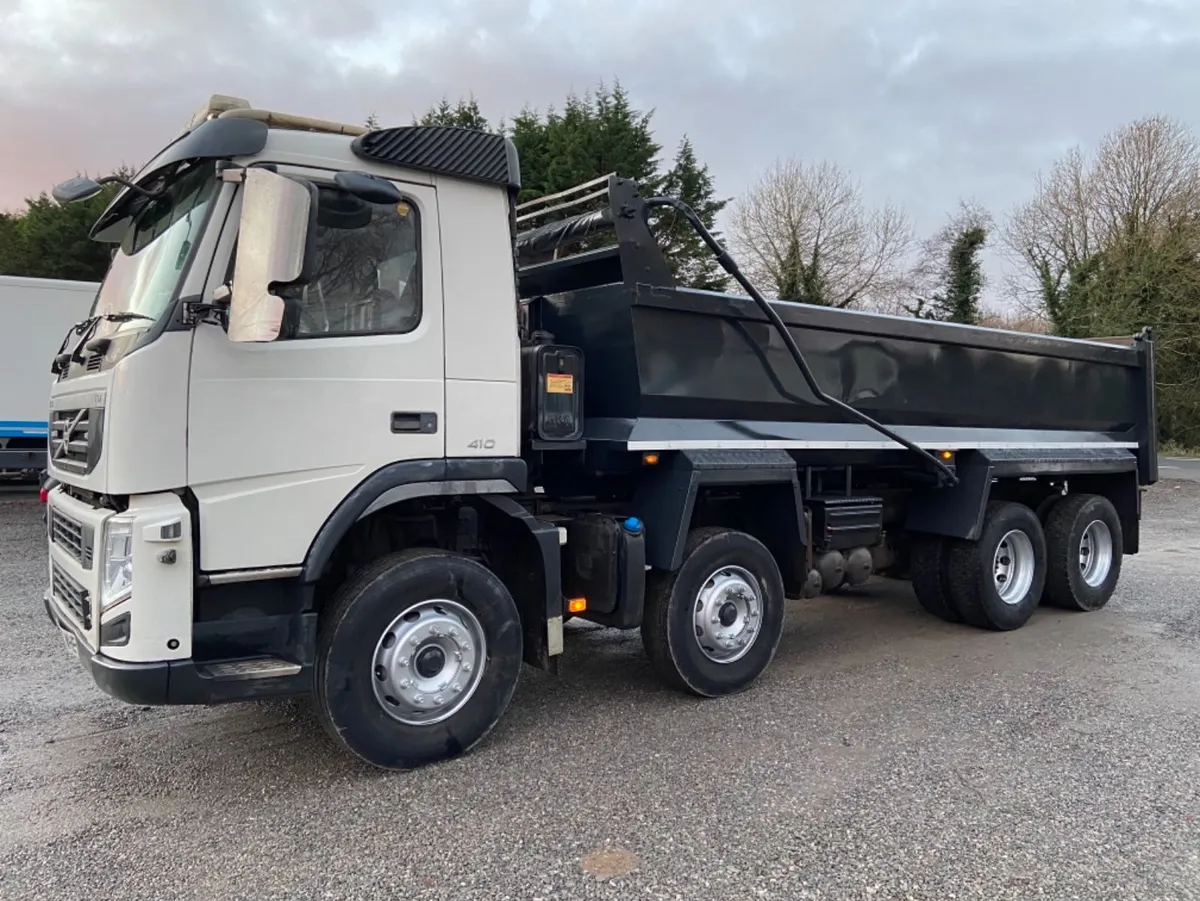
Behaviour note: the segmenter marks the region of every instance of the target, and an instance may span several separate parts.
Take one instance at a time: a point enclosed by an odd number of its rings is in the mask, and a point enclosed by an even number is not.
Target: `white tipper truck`
[[[368,129],[252,108],[243,100],[216,95],[142,170],[122,187],[91,233],[116,249],[93,308],[52,363],[47,613],[101,689],[132,704],[199,704],[308,694],[318,719],[341,746],[377,767],[404,769],[456,756],[482,740],[507,709],[523,663],[556,672],[563,655],[565,620],[574,616],[617,629],[639,629],[654,670],[672,688],[710,698],[747,689],[770,664],[781,638],[785,599],[860,584],[877,571],[908,574],[924,608],[945,620],[994,631],[1020,629],[1043,601],[1078,611],[1100,610],[1114,593],[1123,554],[1138,552],[1141,487],[1156,480],[1153,338],[1147,330],[1118,346],[766,301],[687,206],[614,176],[521,204],[517,149],[505,136],[437,125]],[[652,210],[669,208],[690,224],[747,296],[681,288],[654,234]],[[53,191],[63,204],[96,195],[101,182],[76,177]],[[583,202],[584,212],[553,222],[547,216]]]
[[[0,380],[0,473],[7,476],[41,471],[45,468],[48,427],[47,410],[53,376],[49,372],[49,363],[74,325],[86,318],[97,293],[98,283],[69,280],[0,275]]]

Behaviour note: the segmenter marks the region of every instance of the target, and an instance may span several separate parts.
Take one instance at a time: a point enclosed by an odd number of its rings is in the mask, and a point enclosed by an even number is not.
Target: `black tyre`
[[[522,632],[515,603],[502,582],[480,563],[446,551],[422,548],[405,551],[379,560],[345,583],[322,618],[318,635],[315,695],[318,718],[337,741],[367,763],[387,769],[409,769],[464,754],[486,736],[507,709],[518,681],[522,656]]]
[[[939,536],[918,536],[912,546],[910,560],[910,578],[916,597],[923,608],[932,615],[947,622],[962,623],[962,617],[952,601],[949,590],[947,565],[950,540]]]
[[[1046,577],[1046,542],[1042,526],[1033,510],[1021,504],[1001,501],[989,503],[978,540],[957,542],[950,547],[948,559],[947,584],[951,601],[966,623],[980,628],[999,630],[1013,630],[1024,625],[1040,604]]]
[[[1081,494],[1065,497],[1050,511],[1045,528],[1048,562],[1045,592],[1047,603],[1062,609],[1086,612],[1100,609],[1109,602],[1119,579],[1123,556],[1123,533],[1119,515],[1110,501],[1102,496]]]
[[[687,539],[683,563],[675,573],[657,573],[648,586],[642,629],[643,644],[654,668],[668,686],[703,697],[714,697],[741,692],[760,676],[772,660],[781,638],[784,609],[784,587],[777,563],[761,542],[745,533],[719,528],[705,528],[692,531]]]

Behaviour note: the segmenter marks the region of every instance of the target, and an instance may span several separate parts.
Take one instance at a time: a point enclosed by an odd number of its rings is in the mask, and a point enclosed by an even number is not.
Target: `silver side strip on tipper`
[[[821,440],[758,439],[690,439],[686,440],[632,440],[625,443],[629,451],[649,451],[719,449],[757,450],[764,449],[802,450],[902,450],[901,445],[885,440],[835,441]],[[948,439],[942,442],[918,441],[920,447],[930,450],[990,450],[1007,449],[1071,450],[1105,448],[1112,449],[1137,449],[1138,442],[1093,441],[1068,442],[1064,441],[1012,441],[1008,442],[966,441]]]

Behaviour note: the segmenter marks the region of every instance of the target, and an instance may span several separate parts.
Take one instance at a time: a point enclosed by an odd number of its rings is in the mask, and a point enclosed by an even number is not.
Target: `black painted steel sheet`
[[[982,429],[1035,429],[1127,434],[1137,431],[1145,417],[1145,374],[1141,354],[1134,348],[785,303],[775,305],[825,391],[889,425]],[[630,290],[615,284],[544,299],[542,323],[559,341],[583,348],[589,375],[585,404],[588,417],[825,422],[843,422],[839,413],[813,397],[775,330],[748,298],[672,288]]]

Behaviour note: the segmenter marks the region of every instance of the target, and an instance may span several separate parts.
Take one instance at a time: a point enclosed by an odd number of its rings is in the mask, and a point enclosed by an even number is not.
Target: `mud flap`
[[[563,603],[561,591],[561,561],[558,530],[556,526],[538,519],[510,497],[498,495],[480,496],[479,514],[488,551],[488,564],[512,594],[520,615],[524,641],[524,662],[536,668],[557,674],[562,649]]]

